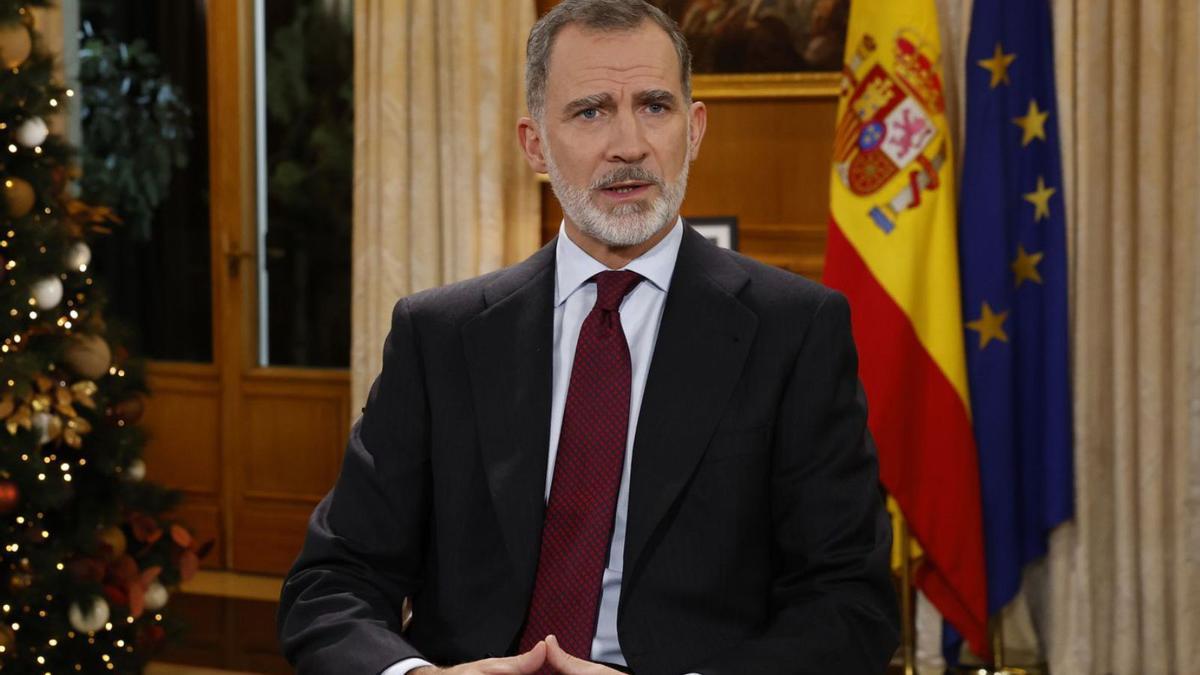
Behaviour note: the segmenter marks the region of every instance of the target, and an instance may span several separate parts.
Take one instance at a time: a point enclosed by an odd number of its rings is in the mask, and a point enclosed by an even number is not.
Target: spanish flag
[[[972,428],[964,350],[956,227],[954,152],[946,119],[937,13],[933,0],[863,0],[852,3],[835,142],[831,189],[831,215],[824,281],[849,297],[863,383],[870,403],[869,425],[879,451],[882,481],[902,512],[925,554],[916,572],[916,584],[979,654],[988,654],[987,602],[978,460]]]

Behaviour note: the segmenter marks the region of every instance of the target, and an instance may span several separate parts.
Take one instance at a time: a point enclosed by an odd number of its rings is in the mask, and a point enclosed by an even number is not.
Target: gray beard
[[[676,179],[666,185],[661,178],[638,166],[628,165],[614,170],[584,189],[571,184],[559,172],[547,146],[545,156],[552,188],[565,214],[585,234],[611,247],[620,248],[640,245],[662,230],[678,212],[686,192],[690,162],[685,161]],[[607,212],[598,207],[591,199],[592,192],[612,183],[629,180],[652,182],[660,188],[661,194],[648,204],[643,203],[622,204]]]

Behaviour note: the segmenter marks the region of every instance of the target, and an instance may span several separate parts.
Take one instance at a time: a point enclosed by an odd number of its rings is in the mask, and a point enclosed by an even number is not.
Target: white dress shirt
[[[644,389],[667,295],[683,235],[681,218],[659,243],[623,268],[639,274],[645,279],[623,298],[619,311],[631,358],[631,380],[628,435],[608,561],[603,574],[598,620],[591,651],[591,660],[627,665],[620,647],[617,631],[617,612],[621,586],[633,447]],[[571,371],[582,323],[595,304],[597,291],[591,277],[609,268],[593,258],[569,238],[561,225],[556,248],[556,271],[554,301],[554,345],[552,371],[552,400],[547,472],[544,497],[548,501],[550,492]],[[431,664],[421,659],[406,659],[386,669],[381,675],[405,675],[414,668]]]

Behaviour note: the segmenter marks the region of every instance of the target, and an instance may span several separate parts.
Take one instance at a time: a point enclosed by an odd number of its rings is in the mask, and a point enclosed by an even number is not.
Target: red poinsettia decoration
[[[133,536],[135,540],[148,546],[157,542],[161,537],[163,533],[161,528],[157,520],[151,516],[140,512],[131,512],[128,518],[128,522]]]
[[[161,574],[162,568],[158,566],[149,567],[144,570],[139,569],[136,561],[130,555],[121,555],[110,563],[104,582],[104,592],[110,603],[120,606],[128,606],[130,615],[139,619],[145,609],[144,598],[147,589]]]
[[[207,553],[212,544],[207,544],[201,548],[187,530],[178,524],[172,524],[169,529],[172,540],[179,547],[172,550],[172,560],[179,568],[181,580],[185,582],[191,579],[198,571],[201,557]]]

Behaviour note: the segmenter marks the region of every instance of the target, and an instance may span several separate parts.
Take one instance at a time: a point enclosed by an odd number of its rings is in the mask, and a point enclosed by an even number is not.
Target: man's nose
[[[648,154],[648,145],[642,129],[634,111],[623,111],[617,115],[616,123],[611,126],[612,134],[609,145],[608,160],[614,162],[636,164],[644,160]]]

